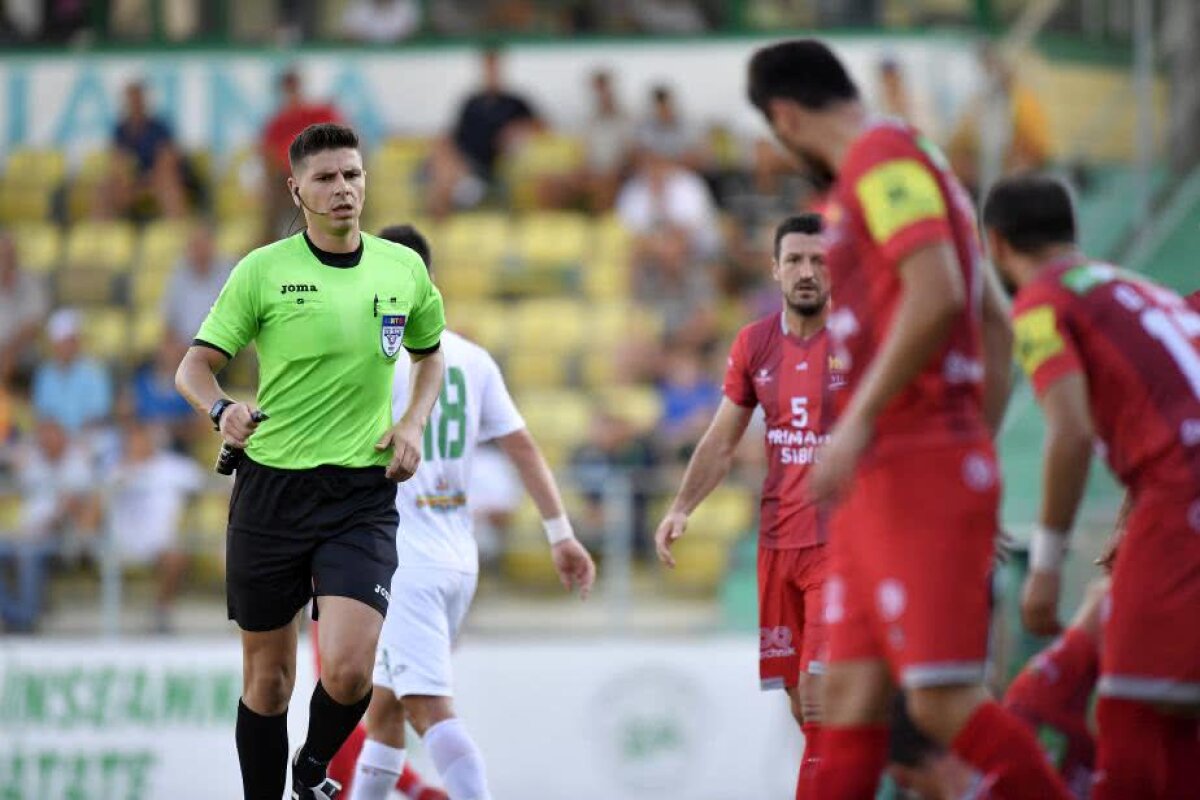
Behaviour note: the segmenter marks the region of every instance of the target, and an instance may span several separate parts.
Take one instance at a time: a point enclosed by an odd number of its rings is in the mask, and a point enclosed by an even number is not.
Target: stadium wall
[[[152,87],[156,109],[172,123],[185,145],[224,156],[253,143],[275,100],[273,77],[292,63],[302,69],[310,96],[333,98],[371,143],[393,134],[428,134],[443,129],[479,73],[473,51],[465,48],[415,47],[393,52],[328,50],[130,53],[10,55],[0,63],[0,141],[6,149],[21,146],[64,148],[75,159],[106,144],[120,108],[122,86],[131,79],[144,77]],[[665,81],[676,88],[682,107],[694,122],[726,124],[739,132],[762,132],[761,122],[744,98],[744,67],[752,50],[768,39],[740,38],[705,41],[600,42],[517,45],[509,50],[508,74],[512,85],[528,94],[559,129],[580,130],[588,118],[586,80],[590,71],[604,66],[615,70],[629,112],[641,114],[650,86]],[[874,92],[877,62],[886,55],[902,62],[918,105],[947,125],[958,116],[981,78],[972,36],[930,35],[918,36],[846,36],[835,41],[867,92]],[[1091,117],[1083,111],[1121,93],[1129,78],[1122,70],[1106,66],[1052,65],[1036,56],[1021,61],[1030,81],[1047,102],[1058,142],[1068,142]],[[1089,157],[1127,158],[1131,133],[1107,124],[1086,148]]]
[[[802,741],[780,692],[758,692],[755,637],[717,637],[685,640],[606,639],[469,640],[455,656],[456,704],[486,755],[495,796],[537,800],[730,800],[791,798]],[[103,642],[10,641],[0,645],[0,794],[8,800],[184,800],[240,796],[238,770],[232,735],[241,680],[241,657],[236,639],[188,639]],[[304,737],[308,696],[314,681],[308,641],[302,641],[297,688],[288,723],[293,744]],[[418,744],[410,752],[425,774],[435,776]]]

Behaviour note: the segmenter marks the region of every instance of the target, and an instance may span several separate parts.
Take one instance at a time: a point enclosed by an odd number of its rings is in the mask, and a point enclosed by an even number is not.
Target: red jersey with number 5
[[[954,322],[947,341],[909,385],[890,402],[877,420],[873,453],[989,438],[983,415],[981,309],[983,281],[979,244],[971,201],[934,145],[909,125],[891,120],[875,124],[853,143],[843,165],[827,213],[830,229],[829,268],[836,304],[828,322],[837,356],[847,365],[849,388],[840,401],[847,402],[886,338],[903,291],[899,264],[921,249],[942,243],[954,253],[969,303]]]
[[[1131,489],[1182,485],[1192,491],[1200,480],[1200,316],[1179,295],[1150,281],[1103,263],[1065,263],[1048,267],[1018,293],[1013,310],[1016,355],[1039,396],[1067,375],[1082,373],[1086,376],[1090,409],[1109,464],[1120,480]]]
[[[763,407],[766,426],[765,445],[769,468],[762,488],[759,547],[770,549],[796,549],[821,544],[826,540],[823,516],[802,485],[832,427],[833,411],[830,397],[845,381],[828,348],[828,337],[825,329],[804,340],[786,331],[783,314],[774,314],[742,328],[733,344],[723,390],[730,401],[745,408]]]

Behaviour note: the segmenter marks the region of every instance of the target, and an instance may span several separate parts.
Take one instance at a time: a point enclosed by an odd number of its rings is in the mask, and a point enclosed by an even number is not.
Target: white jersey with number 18
[[[498,365],[485,349],[447,330],[440,339],[446,367],[444,386],[425,431],[420,466],[412,479],[399,485],[397,495],[400,524],[397,539],[399,566],[447,568],[472,573],[478,572],[478,554],[467,495],[471,464],[477,444],[524,429],[525,423],[508,392]],[[393,417],[398,420],[408,404],[411,363],[406,357],[397,360],[393,392]]]

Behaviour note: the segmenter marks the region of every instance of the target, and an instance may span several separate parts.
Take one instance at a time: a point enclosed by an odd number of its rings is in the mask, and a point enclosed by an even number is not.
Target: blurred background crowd
[[[1194,159],[1184,145],[1149,144],[1149,169],[1136,170],[1137,144],[1098,156],[1089,149],[1088,125],[1115,125],[1103,115],[1132,116],[1132,20],[1127,3],[1061,2],[1030,22],[1026,3],[995,1],[795,0],[571,0],[295,0],[248,3],[189,0],[9,1],[0,25],[6,49],[269,45],[277,61],[276,104],[254,145],[223,156],[182,144],[150,85],[134,79],[124,87],[108,145],[77,156],[48,148],[13,148],[4,153],[0,197],[0,619],[10,632],[95,625],[74,610],[114,573],[139,612],[126,624],[165,632],[179,627],[178,598],[219,624],[228,483],[210,472],[218,439],[173,389],[173,370],[238,258],[257,245],[300,228],[285,189],[287,144],[308,123],[355,119],[336,96],[318,96],[306,85],[297,45],[355,42],[386,47],[445,41],[460,48],[487,32],[489,44],[471,47],[475,86],[437,130],[399,131],[364,143],[369,185],[364,230],[411,221],[429,236],[451,326],[496,354],[520,407],[562,481],[581,538],[599,552],[630,596],[667,594],[704,609],[682,623],[753,625],[754,524],[762,455],[759,429],[748,432],[734,479],[703,505],[678,553],[680,567],[664,579],[650,563],[652,528],[719,400],[728,344],[740,326],[779,307],[771,277],[770,231],[788,213],[818,207],[826,184],[805,173],[766,137],[735,130],[728,119],[697,116],[667,76],[644,92],[626,86],[620,63],[599,61],[577,88],[589,112],[573,126],[557,125],[535,85],[510,82],[506,54],[532,40],[579,36],[701,37],[829,27],[908,32],[943,23],[969,36],[979,78],[967,100],[948,110],[882,46],[863,82],[878,110],[907,118],[939,141],[972,192],[1006,171],[1056,166],[1078,185],[1085,232],[1097,256],[1117,256],[1138,234],[1136,190],[1150,180],[1148,201],[1165,202]],[[482,591],[497,604],[554,585],[536,515],[501,455],[483,450],[471,491],[487,571]],[[1096,68],[1124,94],[1094,97],[1101,119],[1058,131],[1052,109],[1079,103],[1077,83],[1033,79],[1014,50],[987,41],[1023,20],[1068,43],[1045,58],[1070,60],[1076,39],[1110,54]],[[1183,56],[1167,47],[1157,54],[1171,93],[1195,93],[1195,73],[1177,67]],[[236,398],[255,392],[253,352],[239,355],[222,379]],[[1010,450],[1036,453],[1037,428],[1020,433]]]

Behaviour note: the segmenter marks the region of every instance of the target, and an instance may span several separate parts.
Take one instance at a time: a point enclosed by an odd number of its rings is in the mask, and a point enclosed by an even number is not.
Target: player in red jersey
[[[1027,626],[1036,633],[1055,632],[1061,568],[1068,538],[1087,479],[1094,443],[1097,438],[1114,474],[1130,491],[1128,520],[1113,563],[1111,614],[1105,626],[1100,666],[1096,798],[1194,798],[1200,782],[1200,472],[1200,317],[1180,296],[1141,277],[1089,261],[1076,245],[1074,212],[1068,190],[1056,179],[1036,175],[1002,180],[991,190],[982,214],[993,259],[1018,290],[1014,310],[1018,360],[1029,375],[1047,419],[1042,509],[1031,544],[1031,571],[1023,591],[1022,610]]]
[[[830,574],[826,589],[829,658],[816,797],[843,800],[872,797],[887,757],[889,699],[897,684],[905,687],[909,714],[922,730],[991,780],[1001,798],[1066,798],[1066,787],[1048,767],[1027,727],[990,698],[983,684],[990,613],[990,582],[1000,487],[992,440],[1008,397],[1011,338],[1004,295],[981,261],[970,200],[935,147],[905,123],[871,118],[841,61],[821,42],[806,39],[773,45],[757,52],[750,65],[750,99],[766,117],[778,139],[803,161],[836,176],[828,215],[830,279],[837,301],[828,323],[836,358],[846,365],[849,391],[839,393],[838,420],[810,482],[815,497],[839,499],[830,523]]]
[[[679,491],[655,535],[661,561],[672,567],[671,545],[684,534],[689,516],[728,473],[734,452],[757,406],[762,406],[766,420],[765,446],[769,466],[761,496],[758,572],[760,627],[760,680],[763,690],[785,688],[805,738],[805,752],[797,784],[797,797],[806,796],[818,755],[820,714],[818,687],[824,638],[820,600],[826,568],[824,519],[816,504],[800,489],[832,424],[831,395],[842,382],[828,349],[825,322],[830,297],[822,218],[812,213],[786,219],[776,230],[773,275],[782,289],[783,309],[743,328],[734,342],[728,364],[722,403],[691,459]]]

